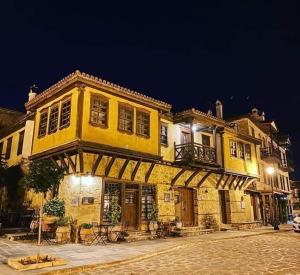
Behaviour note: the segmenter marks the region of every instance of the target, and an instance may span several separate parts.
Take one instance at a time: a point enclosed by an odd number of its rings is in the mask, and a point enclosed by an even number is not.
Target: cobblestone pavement
[[[300,274],[300,233],[288,232],[254,236],[243,238],[216,240],[206,242],[190,241],[187,246],[162,254],[142,260],[125,264],[121,264],[107,268],[100,268],[85,272],[80,273],[81,275],[86,274],[93,274],[97,275],[102,274],[168,274]]]

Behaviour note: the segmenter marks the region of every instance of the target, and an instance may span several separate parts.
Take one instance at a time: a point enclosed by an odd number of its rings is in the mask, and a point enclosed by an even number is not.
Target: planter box
[[[8,261],[8,265],[13,268],[17,270],[22,271],[38,269],[63,265],[67,264],[67,261],[60,258],[53,257],[53,261],[44,262],[38,263],[27,264],[25,265],[21,263],[21,260],[27,259],[36,260],[36,255],[32,256],[23,257],[13,258],[9,258]],[[42,255],[39,257],[44,258],[46,257],[46,255]]]

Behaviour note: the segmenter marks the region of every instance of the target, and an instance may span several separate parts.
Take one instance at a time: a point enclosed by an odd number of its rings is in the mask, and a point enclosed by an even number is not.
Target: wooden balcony
[[[273,161],[274,159],[280,162],[281,162],[281,155],[279,150],[271,147],[264,147],[260,149],[261,157],[261,159],[266,160],[270,159],[269,160]]]
[[[282,159],[280,163],[280,166],[281,170],[285,171],[286,172],[294,172],[294,166],[292,160],[288,159]]]
[[[178,162],[190,163],[193,162],[199,162],[204,164],[213,165],[217,165],[216,158],[216,149],[211,147],[207,146],[197,143],[191,144],[193,143],[185,143],[187,144],[183,144],[175,145],[175,161]]]

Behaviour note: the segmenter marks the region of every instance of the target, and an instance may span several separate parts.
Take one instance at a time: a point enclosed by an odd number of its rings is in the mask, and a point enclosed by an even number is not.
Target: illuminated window
[[[237,143],[235,141],[231,140],[230,143],[230,155],[233,157],[237,157]]]
[[[251,145],[249,144],[245,144],[245,159],[249,161],[251,161],[251,157],[252,159],[251,154]]]
[[[70,123],[71,109],[71,99],[69,99],[63,102],[62,103],[61,107],[60,124],[60,128],[65,128],[69,127]]]
[[[17,151],[17,155],[23,154],[22,153],[24,138],[24,131],[21,131],[19,134],[18,146]]]
[[[112,207],[112,203],[114,199],[117,199],[118,201],[119,206],[121,207],[121,184],[117,183],[105,183],[105,188],[103,204],[103,221],[106,222],[111,222],[111,215]]]
[[[119,107],[118,130],[122,131],[129,133],[132,133],[133,131],[133,108],[123,105],[125,106],[121,105]]]
[[[52,107],[50,111],[49,124],[48,133],[53,133],[57,131],[58,123],[59,107],[57,106],[53,106],[55,107]]]
[[[136,133],[143,136],[148,137],[150,136],[150,117],[149,113],[141,112],[142,111],[137,111],[136,129]]]
[[[38,137],[41,137],[46,135],[47,126],[48,118],[48,110],[44,111],[40,114],[40,119],[39,128]]]
[[[9,159],[11,155],[12,140],[12,137],[10,137],[9,139],[8,137],[6,150],[5,157],[7,159]]]
[[[101,96],[96,95],[92,95],[91,98],[91,103],[90,122],[93,124],[104,127],[107,127],[108,121],[108,99]]]
[[[143,185],[142,187],[141,206],[141,216],[142,220],[150,220],[151,218],[151,213],[153,202],[155,202],[156,190],[156,186],[152,185]]]
[[[238,142],[238,157],[242,159],[244,159],[244,144],[240,142]]]
[[[162,124],[160,130],[160,141],[162,145],[167,146],[168,146],[168,128],[167,124]]]

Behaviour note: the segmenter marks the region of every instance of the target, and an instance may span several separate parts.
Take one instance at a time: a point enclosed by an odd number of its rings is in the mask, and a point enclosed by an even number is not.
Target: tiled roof
[[[208,118],[209,119],[217,121],[220,123],[225,123],[225,120],[219,118],[212,115],[210,115],[197,109],[193,108],[191,109],[185,110],[181,112],[175,114],[175,116],[179,116],[190,115],[192,114]]]
[[[86,73],[76,70],[76,71],[67,76],[39,94],[34,98],[30,101],[25,104],[26,109],[33,107],[39,102],[51,96],[63,88],[77,81],[80,81],[84,83],[89,83],[103,87],[108,89],[112,92],[120,95],[126,97],[134,98],[136,100],[145,102],[154,105],[158,108],[166,110],[170,110],[172,106],[169,104],[159,100],[150,97],[143,94],[118,85]]]

